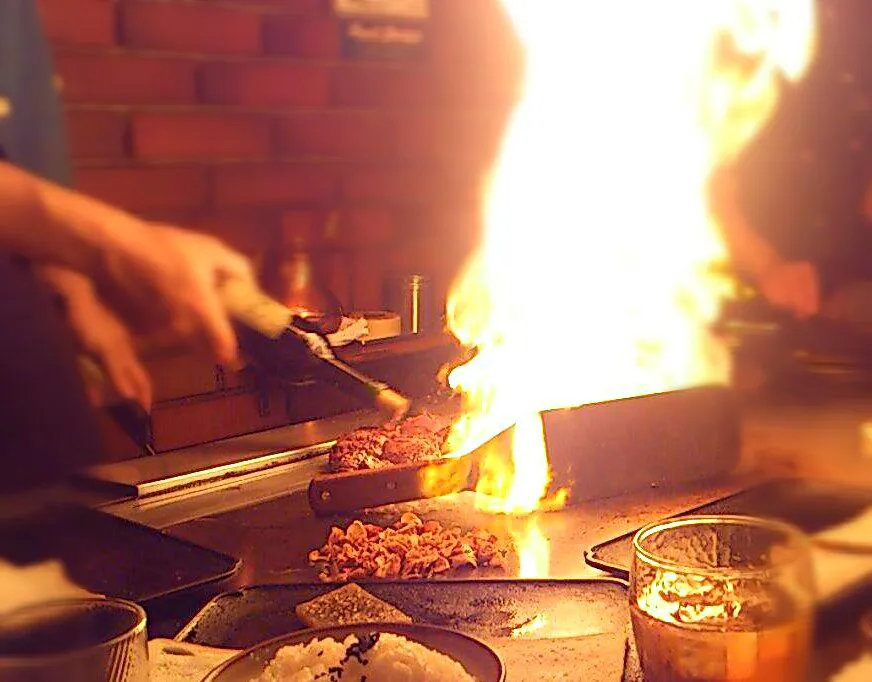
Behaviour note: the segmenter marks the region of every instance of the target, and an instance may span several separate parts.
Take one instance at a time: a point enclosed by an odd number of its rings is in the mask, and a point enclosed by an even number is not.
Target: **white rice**
[[[356,635],[350,635],[342,643],[332,638],[315,639],[307,643],[284,647],[278,650],[266,670],[255,682],[389,682],[477,682],[459,663],[446,655],[398,635],[381,632],[372,648],[362,647]],[[366,650],[355,655],[362,648]]]

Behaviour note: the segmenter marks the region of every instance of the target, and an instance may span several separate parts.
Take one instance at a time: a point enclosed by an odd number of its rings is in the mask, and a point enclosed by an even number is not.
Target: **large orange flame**
[[[464,394],[464,413],[453,429],[450,443],[456,452],[467,452],[517,423],[512,464],[488,463],[480,504],[493,512],[529,512],[541,504],[550,482],[539,411],[727,381],[730,367],[726,349],[708,330],[730,288],[713,268],[727,259],[724,243],[708,209],[707,187],[714,170],[735,156],[761,127],[777,104],[780,78],[801,76],[811,56],[814,19],[813,0],[683,0],[587,1],[503,0],[526,54],[524,86],[493,170],[485,203],[485,228],[480,248],[449,295],[449,330],[466,346],[478,350],[474,358],[451,372],[449,383]]]

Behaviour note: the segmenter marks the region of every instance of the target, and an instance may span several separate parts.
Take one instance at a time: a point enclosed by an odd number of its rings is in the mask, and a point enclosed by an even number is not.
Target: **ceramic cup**
[[[63,680],[67,682],[148,682],[149,676],[147,646],[146,615],[143,609],[134,603],[118,599],[93,598],[52,602],[24,608],[5,616],[0,624],[0,682],[45,682]]]

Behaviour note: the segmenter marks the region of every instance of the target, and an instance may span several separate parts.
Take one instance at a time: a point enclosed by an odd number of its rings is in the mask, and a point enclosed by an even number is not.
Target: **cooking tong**
[[[220,292],[222,301],[234,321],[241,348],[257,367],[271,377],[281,381],[293,381],[306,372],[388,415],[394,420],[400,419],[408,412],[411,401],[389,386],[353,368],[336,357],[329,343],[316,326],[287,307],[267,295],[250,282],[237,279],[228,279],[221,283]]]
[[[412,402],[387,384],[370,377],[338,359],[326,339],[310,321],[295,315],[290,309],[269,297],[250,283],[228,279],[221,287],[222,301],[235,322],[241,348],[257,368],[273,379],[284,382],[297,380],[301,373],[308,373],[371,406],[394,422],[408,413]],[[81,357],[80,366],[88,385],[101,392],[103,405],[114,420],[148,454],[153,454],[150,417],[146,410],[133,401],[122,400],[111,391],[102,367],[91,358]]]
[[[319,332],[316,326],[300,316],[293,316],[287,328],[289,332],[306,345],[315,361],[308,365],[315,377],[375,408],[381,413],[389,415],[392,421],[396,421],[404,417],[410,409],[411,401],[387,384],[370,377],[338,359],[327,341]]]

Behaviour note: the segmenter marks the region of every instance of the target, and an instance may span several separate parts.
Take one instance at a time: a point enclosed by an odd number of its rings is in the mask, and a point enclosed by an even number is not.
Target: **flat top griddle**
[[[71,579],[89,591],[142,603],[149,602],[229,578],[238,570],[239,563],[236,559],[147,527],[98,511],[82,507],[64,505],[45,509],[34,515],[0,522],[0,556],[16,565],[26,565],[56,558],[63,562]]]
[[[623,682],[641,681],[636,653],[629,632],[626,583],[614,579],[560,580],[510,581],[374,582],[361,584],[366,590],[401,609],[416,622],[442,626],[468,633],[489,643],[500,653],[507,665],[507,682],[540,679],[549,659],[571,664],[576,679],[595,681],[604,679],[597,675],[597,666],[602,666],[603,642],[622,636],[624,642],[617,654],[623,661],[611,659],[610,664],[624,667]],[[296,584],[253,587],[215,597],[175,638],[186,643],[225,648],[243,649],[270,638],[302,629],[303,625],[295,616],[295,605],[335,589],[336,585],[314,584]],[[529,665],[531,676],[523,674],[521,667]]]

